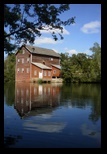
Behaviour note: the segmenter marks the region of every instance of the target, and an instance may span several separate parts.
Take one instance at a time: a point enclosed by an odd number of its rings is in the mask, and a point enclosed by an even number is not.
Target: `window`
[[[19,90],[17,88],[17,95],[19,95]]]
[[[23,115],[23,109],[22,107],[21,112]]]
[[[34,71],[34,75],[36,76],[37,75],[37,71],[35,69]]]
[[[29,90],[27,88],[26,90],[26,96],[30,95],[29,94]]]
[[[44,71],[44,76],[46,76],[46,71]]]
[[[22,58],[22,63],[24,63],[24,58]]]
[[[24,49],[22,53],[23,53],[24,55],[25,51]]]
[[[49,72],[48,70],[48,76],[52,75],[51,74],[50,70]]]
[[[34,95],[35,95],[37,90],[35,86],[34,89]]]
[[[48,87],[48,93],[50,96],[50,87]]]
[[[51,61],[53,61],[53,58],[50,58]]]
[[[22,74],[24,72],[24,68],[22,68]]]
[[[29,62],[29,58],[27,58],[27,62]]]
[[[45,61],[43,61],[44,66],[45,65]]]
[[[46,87],[44,87],[44,94],[46,94]]]
[[[18,62],[20,62],[20,59],[18,59]]]
[[[53,70],[53,73],[56,74],[56,70]]]
[[[27,68],[27,73],[29,73],[29,68]]]
[[[26,100],[26,106],[28,106],[28,100]]]
[[[19,70],[21,69],[17,68],[17,72],[21,71]]]
[[[21,104],[23,104],[23,98],[21,98]]]
[[[21,96],[23,96],[24,92],[25,91],[21,90]]]

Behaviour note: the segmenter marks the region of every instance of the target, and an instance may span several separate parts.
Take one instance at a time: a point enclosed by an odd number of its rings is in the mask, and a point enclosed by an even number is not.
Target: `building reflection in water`
[[[60,103],[60,90],[61,84],[40,84],[42,85],[32,83],[20,82],[16,82],[15,85],[15,103],[14,108],[17,110],[18,114],[22,117],[28,116],[28,112],[31,115],[35,114],[35,115],[46,112],[44,113],[52,112],[53,108],[53,107],[57,107]],[[37,110],[39,112],[33,112]]]

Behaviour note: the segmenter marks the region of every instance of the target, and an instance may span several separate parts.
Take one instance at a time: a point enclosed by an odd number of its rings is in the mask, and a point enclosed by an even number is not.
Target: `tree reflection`
[[[89,116],[89,119],[93,121],[94,122],[98,120],[101,116],[101,85],[99,84],[83,84],[73,83],[75,84],[67,85],[63,85],[61,89],[61,105],[67,105],[67,101],[64,100],[68,100],[70,106],[71,105],[73,107],[84,108],[89,107],[87,106],[91,107],[91,112]]]
[[[94,122],[96,122],[101,116],[101,85],[99,84],[82,84],[74,83],[70,85],[62,84],[44,84],[40,85],[32,83],[25,83],[19,82],[21,83],[16,83],[16,86],[12,83],[5,85],[4,92],[6,100],[6,104],[9,105],[9,106],[14,104],[14,107],[17,111],[21,117],[22,117],[30,112],[31,116],[32,115],[35,115],[43,113],[51,113],[54,107],[61,106],[69,106],[79,108],[87,108],[87,107],[91,108],[91,112],[88,118]],[[31,114],[30,110],[31,111],[33,112]]]
[[[4,94],[6,101],[5,103],[9,106],[10,106],[14,105],[15,99],[15,83],[13,82],[11,82],[4,85]]]
[[[91,114],[89,115],[89,119],[93,121],[94,122],[96,122],[99,118],[101,115],[101,101],[100,101],[101,97],[99,95],[98,98],[100,99],[97,100],[96,98],[96,102],[94,102],[91,110]],[[100,97],[100,98],[99,98],[99,97]]]
[[[7,136],[9,137],[5,137],[4,143],[4,147],[7,148],[8,148],[12,145],[15,145],[16,143],[16,141],[17,143],[19,139],[23,139],[22,138],[21,136],[13,136],[15,137],[11,136]]]

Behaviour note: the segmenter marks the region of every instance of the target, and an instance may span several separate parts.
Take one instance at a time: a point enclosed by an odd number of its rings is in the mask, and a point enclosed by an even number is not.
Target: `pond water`
[[[4,85],[4,144],[5,148],[101,148],[101,84],[63,84],[59,83],[49,84],[48,83],[44,84],[29,83],[19,82],[14,83],[9,83]]]

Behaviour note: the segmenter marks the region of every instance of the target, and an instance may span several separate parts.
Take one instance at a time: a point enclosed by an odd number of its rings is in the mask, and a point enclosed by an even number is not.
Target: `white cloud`
[[[68,55],[76,54],[77,55],[79,53],[83,53],[88,55],[92,55],[92,52],[90,50],[82,51],[83,52],[79,51],[75,50],[76,49],[73,49],[65,51],[70,54]]]
[[[86,53],[88,55],[92,55],[92,51],[88,50],[84,51],[84,53]]]
[[[67,46],[66,48],[65,46],[64,50],[68,50]]]
[[[51,32],[52,34],[53,31],[57,33],[60,33],[61,34],[61,31],[58,29],[49,30],[47,29],[51,26],[45,26],[44,29],[46,30],[41,30],[37,29],[42,33],[50,33]],[[62,34],[65,35],[69,35],[70,34],[65,28],[64,26],[63,28],[63,33]]]
[[[75,49],[71,49],[71,50],[66,51],[67,53],[72,54],[77,54],[78,53]]]
[[[87,33],[98,33],[99,31],[100,26],[101,28],[101,22],[99,21],[93,21],[91,22],[86,24],[85,23],[81,29],[82,32]]]
[[[22,125],[24,125],[24,129],[31,130],[33,130],[41,132],[55,133],[60,132],[66,127],[66,123],[60,123],[62,122],[56,123],[50,123],[38,124],[31,121],[27,121]]]
[[[41,38],[36,38],[34,42],[36,45],[41,44],[55,44],[62,43],[62,41],[60,40],[55,41],[53,38],[45,37],[39,37]]]

